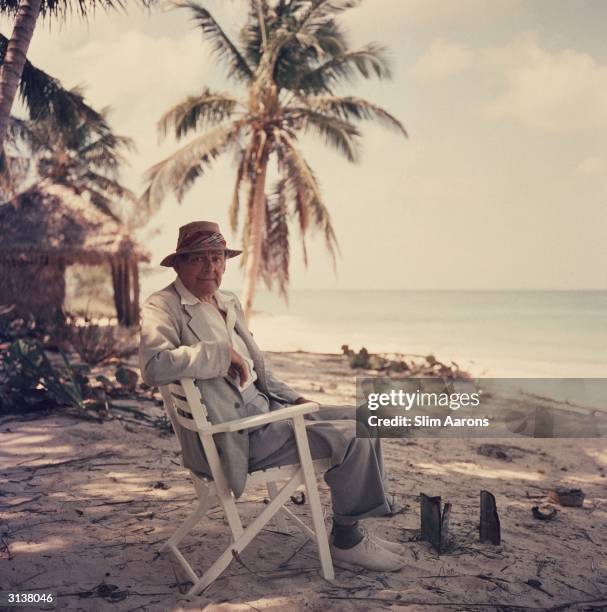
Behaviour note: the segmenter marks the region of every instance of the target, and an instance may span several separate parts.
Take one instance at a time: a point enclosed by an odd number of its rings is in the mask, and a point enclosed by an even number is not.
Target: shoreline
[[[407,358],[414,357],[418,359],[431,353],[439,360],[449,365],[453,362],[457,363],[461,369],[466,371],[476,378],[537,378],[556,379],[579,378],[607,378],[607,367],[592,362],[584,363],[556,365],[552,362],[538,361],[522,362],[516,367],[503,360],[493,359],[472,359],[461,355],[457,356],[449,355],[447,359],[440,352],[430,351],[426,353],[413,351],[405,353],[375,350],[371,347],[365,346],[370,352],[381,355],[400,354]],[[264,354],[296,353],[335,356],[341,356],[340,352],[336,351],[310,350],[292,347],[287,349],[279,349],[271,347],[264,351]],[[256,340],[261,343],[266,341],[256,336]],[[356,349],[362,348],[358,345]],[[353,370],[354,375],[357,370]]]

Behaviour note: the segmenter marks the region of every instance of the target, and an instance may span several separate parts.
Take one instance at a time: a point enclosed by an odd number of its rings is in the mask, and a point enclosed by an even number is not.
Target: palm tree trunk
[[[27,53],[41,8],[41,0],[20,0],[12,35],[7,47],[4,62],[0,69],[0,154],[3,150],[4,141],[8,125],[10,113],[12,108],[26,59]]]
[[[252,310],[253,302],[260,271],[265,222],[265,186],[268,162],[268,153],[265,146],[257,167],[251,224],[249,231],[248,249],[245,276],[245,283],[243,292],[244,310],[245,317],[248,322]]]

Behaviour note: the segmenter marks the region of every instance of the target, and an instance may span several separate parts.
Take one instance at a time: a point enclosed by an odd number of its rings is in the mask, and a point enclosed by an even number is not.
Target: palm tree
[[[245,99],[206,88],[171,108],[158,122],[161,135],[173,132],[178,140],[200,129],[201,134],[170,156],[149,169],[147,176],[148,185],[141,202],[150,210],[156,209],[169,191],[180,201],[195,181],[206,172],[214,159],[225,152],[234,152],[237,160],[237,172],[230,212],[232,230],[236,232],[242,194],[246,210],[243,232],[245,277],[244,308],[246,316],[250,314],[258,279],[262,278],[271,290],[274,281],[285,298],[289,277],[289,215],[297,217],[307,263],[305,236],[311,227],[323,231],[327,249],[335,262],[337,240],[316,176],[298,148],[298,138],[301,133],[316,134],[352,162],[358,159],[360,132],[354,122],[373,119],[407,136],[402,123],[381,107],[358,97],[339,95],[336,91],[340,84],[357,76],[389,78],[390,74],[383,47],[373,43],[352,50],[337,19],[340,13],[359,4],[359,0],[279,0],[270,5],[267,0],[250,0],[247,20],[236,45],[212,14],[194,0],[182,0],[176,5],[188,9],[204,36],[212,43],[215,55],[226,64],[228,77],[245,86],[248,95]],[[265,189],[269,170],[277,172],[278,179],[272,190]]]
[[[6,46],[2,64],[0,68],[0,154],[3,149],[10,114],[26,63],[26,57],[39,15],[55,18],[63,18],[73,11],[79,12],[83,17],[99,6],[109,9],[124,7],[123,0],[78,0],[74,2],[70,0],[0,0],[0,12],[5,14],[14,15],[15,19],[12,35]]]
[[[136,203],[136,196],[119,182],[119,169],[125,162],[124,153],[135,148],[130,138],[114,134],[106,120],[108,110],[104,109],[95,115],[84,118],[75,126],[55,123],[52,119],[38,121],[24,120],[11,117],[7,137],[7,159],[10,165],[18,167],[18,173],[23,179],[18,191],[23,191],[33,179],[43,190],[45,185],[58,184],[68,187],[77,193],[87,196],[92,205],[117,220],[129,216],[125,205]]]
[[[102,126],[105,122],[105,118],[95,110],[86,104],[82,92],[79,88],[65,89],[59,80],[36,67],[26,60],[23,69],[22,77],[19,83],[19,93],[32,121],[40,121],[48,123],[47,129],[60,132],[66,133],[84,123],[90,126],[97,125]],[[0,191],[6,196],[10,197],[14,195],[21,179],[25,158],[17,156],[10,159],[5,158],[3,147],[0,154]],[[4,62],[9,42],[7,38],[0,34],[0,66]],[[14,122],[14,118],[9,118],[9,122]]]
[[[67,129],[77,124],[83,119],[94,122],[100,119],[99,114],[85,103],[81,90],[77,88],[69,90],[64,88],[59,80],[25,60],[21,79],[19,83],[19,92],[28,112],[29,118],[36,121],[51,119],[59,126],[63,126]],[[5,63],[9,41],[6,37],[0,34],[0,66]]]

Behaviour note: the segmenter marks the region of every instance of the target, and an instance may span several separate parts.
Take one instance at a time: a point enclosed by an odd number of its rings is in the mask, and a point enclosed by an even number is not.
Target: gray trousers
[[[387,492],[380,439],[356,438],[355,409],[351,407],[321,406],[319,411],[307,416],[306,425],[312,459],[331,458],[331,468],[325,473],[324,478],[331,491],[334,521],[347,524],[360,519],[388,514],[391,510],[386,497]],[[299,459],[292,423],[288,421],[282,421],[258,429],[250,433],[249,444],[249,469],[254,470],[298,463]],[[284,435],[287,428],[291,431],[286,443],[277,449],[271,442],[277,434]],[[252,402],[247,402],[249,411],[253,413],[259,402],[260,411],[265,411],[262,405],[264,396],[260,394],[261,398],[253,398]]]

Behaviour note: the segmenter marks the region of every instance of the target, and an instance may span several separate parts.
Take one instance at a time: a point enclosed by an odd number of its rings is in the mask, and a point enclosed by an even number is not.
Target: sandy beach
[[[0,566],[2,589],[46,589],[58,593],[58,609],[131,611],[140,610],[366,610],[371,609],[444,610],[607,610],[607,450],[604,439],[493,439],[490,443],[502,445],[500,458],[479,454],[478,448],[488,440],[456,439],[385,440],[385,457],[395,495],[406,511],[396,517],[368,520],[369,526],[387,538],[406,544],[407,568],[392,574],[337,569],[334,583],[322,579],[314,546],[292,527],[290,533],[279,533],[271,523],[214,584],[199,596],[187,598],[188,579],[169,554],[156,551],[191,509],[196,498],[187,471],[180,467],[177,439],[136,420],[116,419],[99,424],[80,420],[58,411],[39,418],[3,417],[0,423],[2,494]],[[311,399],[332,404],[354,403],[354,374],[343,356],[306,353],[268,353],[276,373]],[[450,548],[440,556],[419,538],[419,492],[441,496],[452,503]],[[229,531],[215,509],[182,547],[200,571],[224,549]],[[545,503],[548,490],[556,485],[582,488],[587,495],[582,508],[559,507],[555,520],[545,522],[533,519],[531,507]],[[484,488],[495,494],[501,521],[502,543],[498,546],[478,543],[479,491]],[[246,522],[257,513],[268,493],[260,489],[249,492],[237,502]],[[328,489],[320,478],[321,496],[326,513],[330,513]],[[150,402],[144,407],[151,415],[162,414],[162,408]],[[306,517],[305,506],[296,506],[296,513]]]

